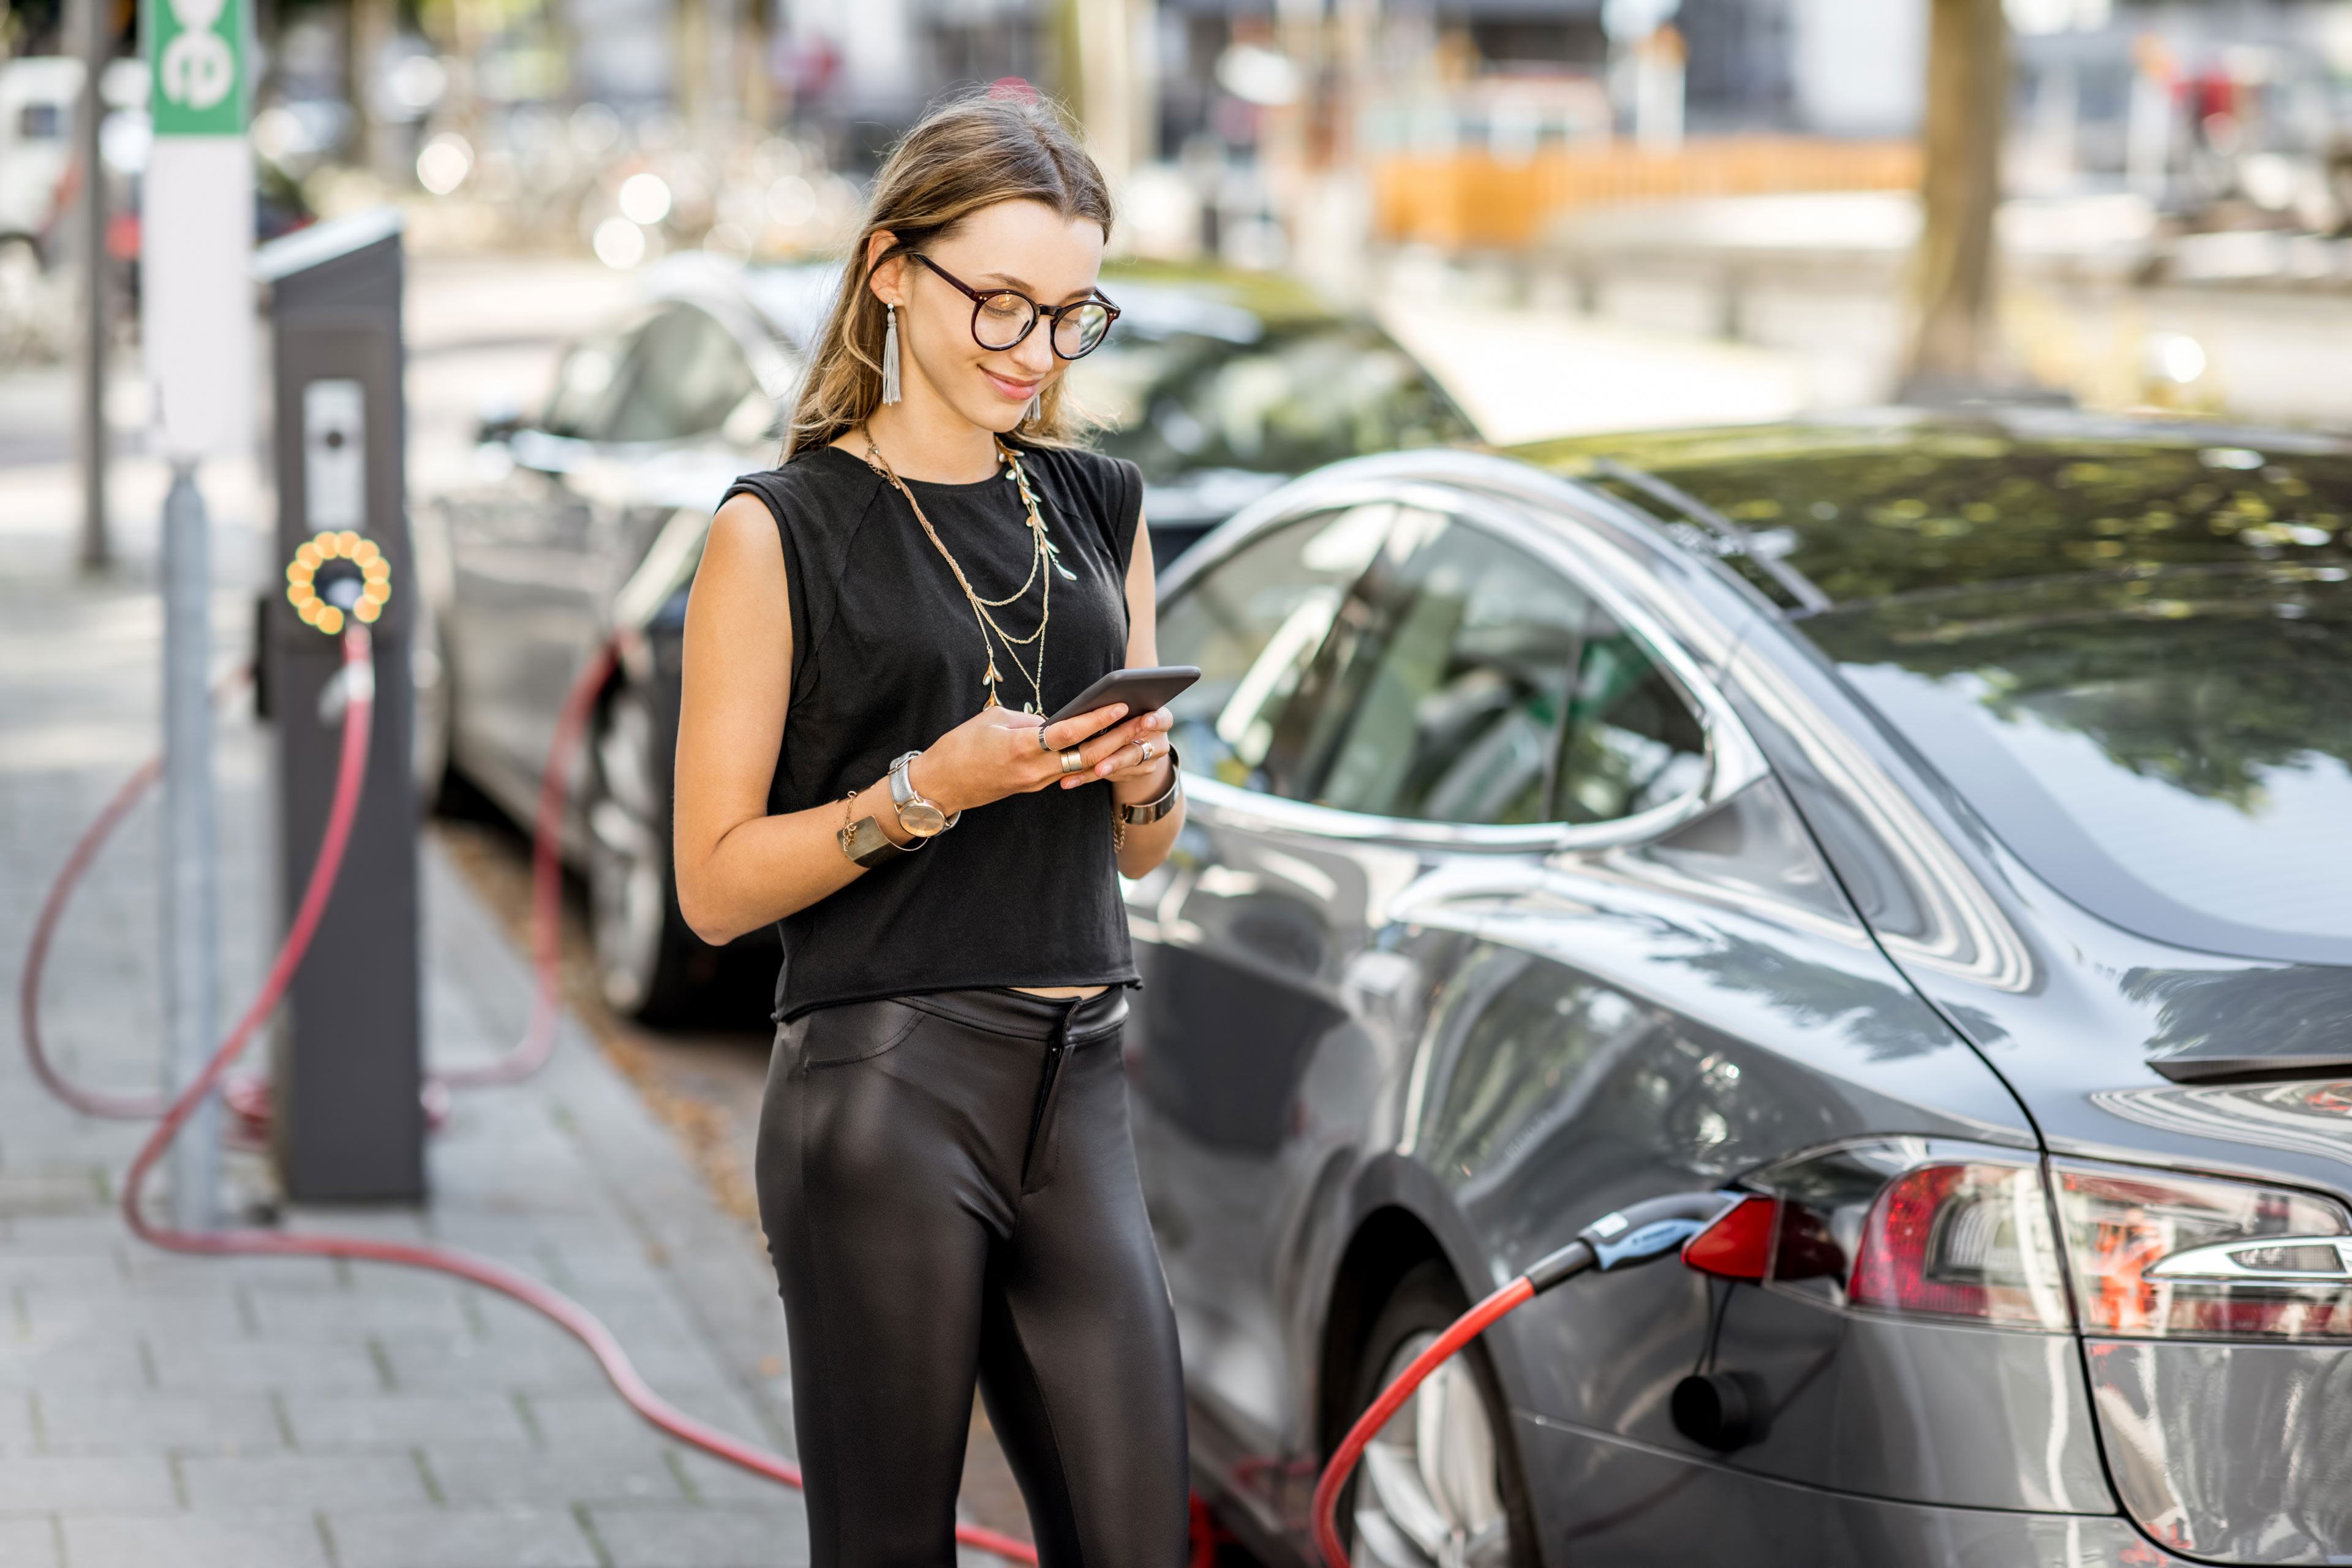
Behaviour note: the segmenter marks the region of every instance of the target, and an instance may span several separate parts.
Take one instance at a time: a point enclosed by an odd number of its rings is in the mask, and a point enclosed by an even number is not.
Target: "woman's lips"
[[[983,374],[1000,395],[1010,401],[1025,403],[1035,395],[1042,381],[1018,381],[983,370]]]

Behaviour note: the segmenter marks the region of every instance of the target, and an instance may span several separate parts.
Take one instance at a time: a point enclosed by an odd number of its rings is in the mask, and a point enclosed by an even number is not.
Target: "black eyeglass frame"
[[[1097,289],[1087,297],[1062,306],[1044,306],[1018,290],[1008,289],[980,290],[967,285],[920,252],[909,251],[905,254],[974,302],[970,330],[976,344],[992,352],[1003,352],[1018,346],[1033,332],[1041,319],[1054,322],[1047,338],[1053,355],[1068,363],[1083,357],[1100,346],[1122,311]],[[1005,295],[1022,300],[1033,312],[1027,326],[1009,343],[992,345],[981,337],[977,321],[988,300]],[[1101,336],[1076,354],[1065,354],[1055,341],[1062,317],[1090,305],[1101,306],[1108,313]]]

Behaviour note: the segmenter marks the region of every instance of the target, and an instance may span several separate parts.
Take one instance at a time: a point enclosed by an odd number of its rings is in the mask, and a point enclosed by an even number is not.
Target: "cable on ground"
[[[499,1292],[550,1319],[585,1346],[621,1398],[646,1421],[680,1441],[772,1481],[799,1489],[803,1474],[793,1462],[724,1433],[667,1403],[645,1382],[611,1331],[583,1306],[528,1276],[485,1258],[449,1249],[357,1237],[251,1230],[185,1232],[151,1222],[141,1205],[144,1184],[182,1128],[277,1007],[304,956],[334,888],[362,795],[373,710],[373,650],[367,629],[355,624],[341,634],[347,693],[336,784],[325,828],[300,903],[257,996],[198,1075],[166,1103],[146,1110],[135,1097],[99,1094],[72,1085],[52,1068],[39,1045],[36,1018],[40,973],[68,896],[101,845],[152,781],[161,765],[152,761],[110,801],[50,889],[28,953],[20,1002],[29,1055],[44,1085],[75,1108],[123,1119],[160,1113],[160,1121],[137,1152],[123,1185],[121,1209],[132,1234],[161,1249],[205,1256],[320,1256],[395,1265],[446,1274]],[[521,1043],[505,1058],[444,1082],[510,1082],[538,1069],[552,1047],[556,1015],[561,829],[572,752],[613,662],[609,646],[593,661],[566,702],[544,782],[535,834],[534,964],[538,981],[531,1022]],[[1034,1546],[978,1525],[957,1523],[956,1542],[1021,1563],[1037,1563]]]

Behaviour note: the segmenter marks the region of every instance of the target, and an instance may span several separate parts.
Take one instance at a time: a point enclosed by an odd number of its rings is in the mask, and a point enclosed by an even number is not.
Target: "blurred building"
[[[1129,235],[1148,255],[1213,254],[1244,266],[1356,264],[1388,247],[1428,245],[1451,253],[1538,248],[1570,210],[1709,196],[1906,190],[1916,181],[1928,0],[279,0],[260,16],[265,74],[253,132],[268,188],[289,213],[405,194],[436,202],[452,240],[580,246],[603,232],[630,266],[716,234],[722,252],[823,246],[856,204],[855,184],[899,130],[944,92],[1018,79],[1070,105],[1129,196]],[[2012,191],[2034,197],[2127,193],[2192,228],[2336,230],[2352,223],[2352,0],[2007,0],[2016,65],[2005,169]],[[54,51],[56,0],[9,10],[12,53]]]

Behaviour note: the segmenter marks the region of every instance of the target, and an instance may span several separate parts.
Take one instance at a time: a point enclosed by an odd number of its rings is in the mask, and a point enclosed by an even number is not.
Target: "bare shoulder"
[[[756,496],[746,493],[729,498],[715,513],[704,551],[701,576],[709,576],[716,571],[730,575],[771,573],[780,580],[784,571],[783,553],[777,526],[766,505]]]

